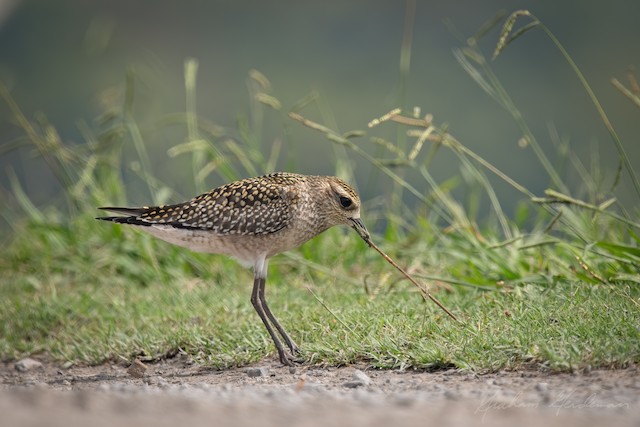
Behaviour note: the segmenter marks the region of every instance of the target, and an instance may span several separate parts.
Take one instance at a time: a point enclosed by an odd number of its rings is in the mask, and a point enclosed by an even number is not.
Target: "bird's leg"
[[[299,355],[299,348],[295,342],[291,338],[287,333],[273,314],[267,304],[265,296],[266,279],[262,279],[258,291],[258,297],[264,311],[266,315],[274,326],[275,326],[294,356]]]
[[[262,301],[260,297],[261,291],[260,292],[261,287],[264,288],[265,279],[256,274],[254,280],[254,284],[251,297],[251,303],[258,314],[271,337],[278,352],[281,363],[288,366],[294,366],[292,360],[286,353],[284,348],[277,335],[270,324],[262,304]]]

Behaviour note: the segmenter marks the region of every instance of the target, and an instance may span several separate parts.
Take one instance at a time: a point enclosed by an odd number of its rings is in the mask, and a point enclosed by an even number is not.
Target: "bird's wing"
[[[295,185],[295,180],[280,179],[269,179],[271,176],[252,178],[227,184],[200,195],[184,203],[152,207],[132,208],[106,207],[102,209],[127,215],[123,217],[103,217],[99,219],[120,223],[146,226],[157,225],[166,225],[178,228],[208,230],[218,234],[227,234],[254,235],[274,233],[288,226],[291,222],[292,210],[298,199],[298,192]]]

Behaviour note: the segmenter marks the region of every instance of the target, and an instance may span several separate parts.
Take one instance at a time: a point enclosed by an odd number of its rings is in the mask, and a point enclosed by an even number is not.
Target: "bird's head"
[[[327,177],[329,197],[327,199],[329,216],[328,214],[329,226],[343,224],[351,226],[368,245],[370,242],[370,235],[360,218],[360,213],[361,201],[356,191],[348,184],[342,180],[336,177]]]

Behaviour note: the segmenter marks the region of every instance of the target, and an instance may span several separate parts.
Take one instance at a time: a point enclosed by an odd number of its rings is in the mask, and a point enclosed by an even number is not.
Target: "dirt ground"
[[[640,370],[637,366],[620,370],[584,370],[572,373],[556,374],[533,370],[494,373],[483,375],[452,370],[429,372],[367,369],[363,366],[336,368],[300,367],[289,369],[270,359],[249,367],[219,371],[198,366],[180,357],[169,360],[140,366],[112,365],[77,367],[45,362],[25,367],[10,363],[0,364],[0,426],[142,426],[211,425],[226,426],[259,425],[263,427],[292,425],[297,427],[365,425],[374,426],[405,425],[419,426],[514,425],[526,426],[543,425],[547,427],[640,425]]]

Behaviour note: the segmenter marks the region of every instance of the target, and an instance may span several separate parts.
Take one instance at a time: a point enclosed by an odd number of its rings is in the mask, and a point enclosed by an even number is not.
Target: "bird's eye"
[[[343,208],[347,208],[351,207],[353,202],[352,201],[350,198],[344,196],[340,196],[339,199],[340,203]]]

